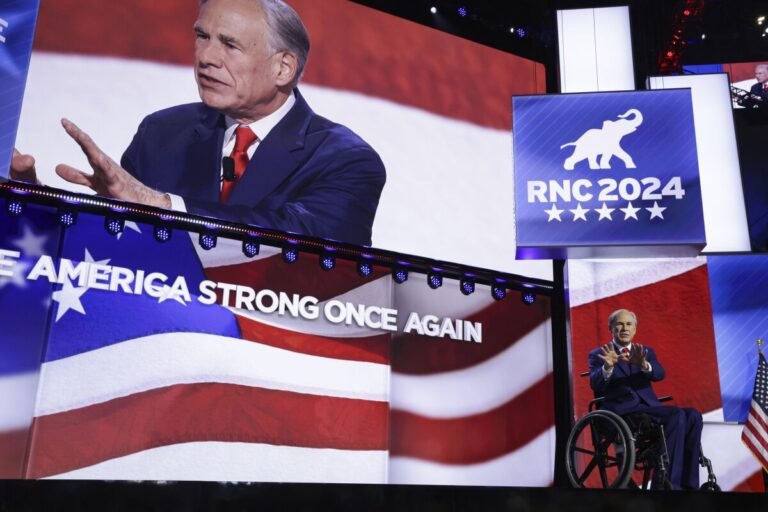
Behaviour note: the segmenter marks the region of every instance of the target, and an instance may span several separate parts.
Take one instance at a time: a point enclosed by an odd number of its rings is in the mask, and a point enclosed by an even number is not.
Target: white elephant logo
[[[603,122],[602,128],[589,129],[575,141],[563,144],[560,149],[570,146],[576,146],[573,154],[564,161],[564,169],[573,170],[576,164],[587,158],[590,169],[610,169],[610,159],[615,156],[624,162],[626,168],[637,168],[631,156],[622,149],[620,145],[621,139],[626,135],[635,131],[643,120],[642,114],[639,110],[632,108],[622,115],[618,115],[618,120],[607,120]],[[598,164],[598,155],[600,159]]]

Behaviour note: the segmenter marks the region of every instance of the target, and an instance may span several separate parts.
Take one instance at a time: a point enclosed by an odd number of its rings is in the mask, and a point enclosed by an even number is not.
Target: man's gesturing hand
[[[35,163],[35,159],[30,155],[23,155],[14,147],[9,177],[14,180],[30,183],[38,183],[36,174]]]
[[[612,343],[601,346],[601,354],[597,354],[604,362],[604,369],[609,370],[620,360],[628,361],[628,355],[621,355],[616,352]]]
[[[93,174],[87,174],[80,170],[65,164],[56,165],[56,173],[66,181],[88,187],[100,195],[142,204],[164,208],[171,208],[170,198],[165,194],[154,190],[144,185],[121,167],[97,146],[90,136],[69,120],[62,118],[62,125],[69,136],[78,144],[88,160],[89,164],[93,170]]]
[[[648,371],[647,361],[646,359],[647,351],[642,345],[638,344],[633,344],[632,350],[629,359],[629,363],[639,366],[642,369]]]

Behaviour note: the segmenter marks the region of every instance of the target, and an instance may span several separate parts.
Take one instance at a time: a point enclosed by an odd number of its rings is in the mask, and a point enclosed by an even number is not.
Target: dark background
[[[354,1],[503,50],[543,62],[548,67],[548,92],[557,92],[556,60],[557,56],[557,31],[555,14],[558,9],[601,7],[628,5],[630,10],[635,68],[638,89],[643,88],[646,75],[659,74],[660,68],[659,60],[670,48],[677,47],[681,50],[680,64],[703,64],[768,60],[768,35],[762,36],[768,24],[768,18],[761,27],[755,23],[759,15],[768,15],[768,3],[763,0],[478,0],[354,0]],[[509,33],[511,26],[525,28],[526,34],[523,38]],[[673,36],[681,29],[679,42],[673,46]],[[459,16],[458,9],[463,6],[467,11],[466,17]],[[438,15],[430,14],[429,7],[438,6]],[[683,15],[687,8],[690,12],[688,16]]]

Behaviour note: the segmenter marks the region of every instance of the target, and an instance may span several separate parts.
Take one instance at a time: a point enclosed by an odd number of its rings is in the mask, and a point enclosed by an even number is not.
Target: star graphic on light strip
[[[601,208],[599,209],[595,209],[595,211],[599,213],[599,221],[605,219],[612,220],[612,219],[611,213],[616,210],[613,208],[608,208],[604,201]]]
[[[112,258],[108,258],[103,260],[96,261],[92,256],[87,248],[85,248],[84,257],[84,262],[92,264],[108,265]]]
[[[30,258],[33,258],[41,256],[45,254],[44,247],[48,237],[44,235],[36,235],[27,223],[23,227],[23,233],[22,237],[11,242],[15,246],[21,250],[23,256]]]
[[[660,207],[656,201],[655,200],[653,207],[648,208],[644,208],[650,212],[650,219],[653,219],[657,217],[661,219],[664,219],[662,212],[668,208],[666,207]]]
[[[63,315],[71,309],[85,315],[85,310],[80,299],[85,292],[89,289],[87,286],[79,287],[74,286],[68,277],[62,284],[62,289],[55,291],[52,295],[52,300],[59,303],[55,321],[58,322]],[[97,264],[106,265],[110,262],[111,258],[97,261],[94,259],[87,248],[85,248],[83,261],[89,264]]]
[[[126,221],[124,224],[124,230],[116,235],[116,238],[119,240],[125,232],[125,230],[129,229],[136,232],[140,234],[142,233],[141,230],[136,222],[132,221]]]
[[[171,286],[166,284],[162,288],[162,293],[158,299],[158,304],[170,299],[174,300],[185,306],[188,305],[187,304],[182,296],[178,291],[171,293],[173,289]]]
[[[10,269],[13,274],[10,276],[0,276],[0,289],[10,284],[18,288],[24,288],[28,285],[25,277],[31,266],[30,262],[20,260],[15,263],[15,265]]]
[[[57,313],[55,321],[58,322],[65,313],[71,309],[84,315],[86,314],[83,306],[79,298],[87,291],[88,287],[74,287],[68,278],[63,284],[61,289],[53,292],[52,299],[58,303]]]
[[[573,220],[574,222],[579,219],[586,221],[586,213],[590,210],[582,208],[581,204],[579,202],[576,207],[577,208],[568,210],[574,214]]]
[[[565,211],[557,208],[555,204],[553,204],[551,208],[548,210],[544,210],[549,216],[547,223],[553,220],[561,221],[560,215]]]
[[[622,208],[618,208],[625,213],[625,215],[624,220],[628,220],[630,217],[636,219],[634,220],[639,220],[637,216],[637,212],[641,209],[633,207],[632,203],[630,201],[627,206],[628,207]]]

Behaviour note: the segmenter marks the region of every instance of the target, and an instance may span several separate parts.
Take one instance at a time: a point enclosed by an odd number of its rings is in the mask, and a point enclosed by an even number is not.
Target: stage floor
[[[593,491],[567,489],[381,485],[308,484],[176,482],[36,481],[0,480],[0,511],[66,511],[97,510],[101,512],[120,511],[160,511],[282,510],[385,511],[494,511],[579,512],[617,511],[650,512],[654,511],[697,512],[720,511],[747,512],[768,511],[768,494],[690,492],[614,491]]]

